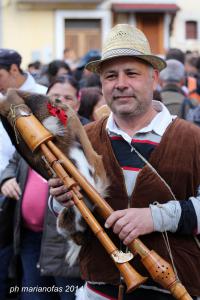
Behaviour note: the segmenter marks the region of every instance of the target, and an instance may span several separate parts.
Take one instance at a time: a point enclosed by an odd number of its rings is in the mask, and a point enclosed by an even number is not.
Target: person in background
[[[56,219],[48,207],[48,199],[49,195],[47,182],[40,175],[30,168],[23,158],[16,152],[15,152],[12,158],[2,174],[0,181],[1,192],[6,196],[11,198],[16,201],[15,219],[14,226],[14,254],[20,256],[22,263],[22,281],[21,286],[30,289],[39,286],[44,292],[35,290],[31,292],[22,290],[20,297],[21,300],[52,300],[54,299],[69,300],[75,299],[75,290],[83,284],[80,278],[78,265],[72,268],[67,265],[65,258],[68,249],[66,240],[56,232]],[[14,194],[10,188],[10,182],[14,179],[17,183]],[[46,292],[45,288],[50,288]]]
[[[103,95],[112,112],[108,118],[103,118],[86,126],[86,131],[95,151],[102,156],[106,172],[110,180],[109,193],[106,201],[114,210],[105,222],[96,214],[98,220],[120,250],[126,251],[127,247],[135,238],[139,237],[149,249],[156,251],[159,255],[169,262],[172,256],[180,280],[195,300],[200,294],[200,249],[199,245],[200,219],[200,130],[197,126],[171,115],[163,103],[153,100],[153,91],[158,83],[159,72],[166,67],[165,61],[161,58],[152,54],[147,38],[140,30],[129,24],[118,24],[111,29],[103,46],[102,58],[89,63],[86,68],[100,75],[102,86]],[[119,292],[122,294],[122,279],[112,260],[92,231],[81,250],[80,256],[80,266],[82,276],[86,282],[81,300],[96,299],[117,299]],[[153,280],[149,279],[131,293],[120,295],[122,300],[170,300],[175,299],[166,289],[164,284],[160,285]],[[58,178],[49,179],[50,193],[54,198],[54,203],[59,202],[62,206],[71,207],[73,202],[68,191],[63,192],[63,186]],[[149,275],[137,254],[130,262],[140,274]],[[167,250],[163,236],[164,231],[167,235],[168,241],[171,248]]]
[[[47,95],[55,100],[56,99],[58,99],[64,103],[66,103],[72,107],[74,111],[78,113],[79,108],[80,104],[80,100],[78,99],[79,95],[79,88],[78,83],[75,78],[69,75],[65,76],[58,77],[50,86],[49,86],[47,91]],[[78,115],[80,120],[83,126],[84,125],[89,123],[89,119],[79,114]]]
[[[36,81],[40,78],[41,70],[42,66],[41,62],[37,60],[38,61],[35,61],[31,63],[28,64],[28,71],[33,77]]]
[[[77,67],[73,73],[75,78],[78,82],[83,79],[84,73],[84,71],[87,75],[88,73],[91,74],[91,73],[85,70],[85,66],[89,61],[93,60],[98,59],[100,58],[100,54],[99,50],[95,49],[91,49],[82,57],[78,63]]]
[[[0,92],[5,95],[9,87],[10,88],[16,88],[23,91],[34,92],[42,94],[46,93],[47,88],[37,83],[30,73],[23,71],[21,67],[22,58],[20,54],[16,51],[12,49],[0,48]],[[1,194],[1,204],[0,227],[1,228],[0,235],[0,298],[4,299],[6,296],[7,283],[9,266],[13,255],[13,223],[15,207],[16,203],[13,199],[13,197],[6,196]],[[7,165],[15,150],[2,124],[1,119],[0,121],[1,134],[0,139],[0,155],[1,167],[5,167]],[[20,189],[14,176],[10,183],[9,189],[13,196]],[[4,172],[2,168],[1,173]]]
[[[165,60],[167,65],[166,68],[160,72],[160,80],[161,92],[160,90],[162,101],[168,109],[172,115],[176,115],[180,117],[182,117],[182,112],[181,110],[183,101],[186,96],[185,95],[182,89],[182,87],[184,83],[185,78],[185,74],[184,65],[179,61],[174,59]]]
[[[185,71],[187,75],[188,76],[195,77],[197,78],[199,74],[198,74],[199,72],[197,64],[198,62],[199,57],[198,56],[193,54],[192,52],[191,54],[187,54],[186,56],[185,63]]]
[[[188,98],[192,100],[194,99],[199,102],[200,102],[200,87],[198,90],[198,80],[199,79],[194,76],[194,72],[196,75],[196,62],[197,64],[196,54],[194,60],[193,57],[194,56],[191,52],[186,54],[181,50],[177,48],[171,48],[167,51],[166,56],[166,60],[171,59],[175,59],[179,61],[184,64],[185,68],[185,82],[182,88],[187,97]]]
[[[81,78],[79,81],[79,89],[81,89],[87,87],[99,87],[101,90],[101,83],[99,74],[96,74],[91,72],[85,68],[82,73]],[[87,63],[94,60],[99,58],[98,56],[93,58],[94,57],[89,58]]]
[[[69,48],[65,48],[63,52],[63,59],[69,66],[72,71],[74,71],[76,69],[77,65],[77,58],[74,50]]]
[[[20,54],[16,51],[11,49],[8,49],[0,48],[0,91],[3,95],[4,94],[6,93],[8,88],[16,88],[21,90],[35,92],[43,94],[46,92],[47,88],[37,83],[31,75],[31,74],[22,70],[21,67],[22,58]]]
[[[185,65],[185,69],[187,76],[188,95],[188,97],[192,100],[196,100],[200,105],[200,71],[198,66],[200,59],[200,57],[196,55],[192,54],[190,54],[186,56]]]
[[[50,63],[49,62],[47,73],[48,71],[49,80],[50,85],[56,78],[65,75],[71,75],[71,70],[68,64],[61,60],[55,60]]]
[[[79,89],[90,87],[97,87],[101,89],[101,83],[100,78],[98,74],[90,73],[92,72],[88,71],[86,73],[85,69],[82,77],[82,78],[79,82]]]
[[[26,162],[16,153],[4,171],[1,178],[1,190],[4,195],[14,198],[17,202],[15,227],[14,236],[14,246],[15,254],[20,254],[22,262],[23,270],[22,286],[30,287],[34,286],[47,287],[51,287],[55,286],[55,289],[50,292],[43,293],[39,292],[29,293],[22,293],[21,298],[23,300],[29,299],[50,300],[55,298],[59,293],[59,299],[66,300],[70,300],[75,299],[75,293],[77,288],[81,286],[83,282],[80,277],[78,264],[72,268],[67,265],[65,258],[68,249],[66,240],[56,232],[56,217],[49,211],[48,204],[48,186],[45,180],[38,174],[28,166]],[[70,75],[59,78],[48,87],[47,95],[68,104],[77,112],[80,103],[77,98],[78,92],[78,84]],[[19,188],[14,195],[10,193],[10,183],[16,174],[17,185]]]
[[[185,63],[185,54],[181,49],[175,48],[171,48],[166,52],[165,59],[165,60],[174,59],[178,60],[179,61],[184,65]]]
[[[161,92],[160,91],[160,87],[159,90],[157,89],[154,90],[153,97],[154,100],[157,100],[162,102]]]
[[[80,106],[78,111],[79,115],[80,115],[90,120],[90,121],[94,121],[96,119],[95,117],[95,113],[98,108],[105,104],[105,101],[101,90],[97,87],[89,87],[85,88],[82,88],[80,91]]]
[[[51,83],[57,79],[57,77],[63,76],[69,74],[67,75],[71,75],[72,73],[71,69],[67,63],[65,61],[61,60],[53,60],[46,66],[44,66],[44,70],[42,74],[41,73],[41,78],[37,81],[39,82],[42,84],[43,84],[48,87]]]
[[[0,119],[0,177],[2,172],[8,163],[8,162],[15,150],[15,148],[12,144],[8,135],[4,128],[2,123]]]

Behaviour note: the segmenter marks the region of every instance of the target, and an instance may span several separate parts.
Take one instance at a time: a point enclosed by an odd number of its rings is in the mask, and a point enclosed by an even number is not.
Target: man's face
[[[108,105],[116,116],[125,117],[137,116],[142,115],[147,112],[151,105],[153,96],[153,91],[157,85],[158,73],[157,71],[147,64],[138,59],[131,57],[122,57],[120,58],[115,58],[109,61],[102,64],[101,71],[101,77],[103,94],[106,101]]]
[[[4,94],[6,93],[8,88],[14,88],[18,87],[16,85],[16,78],[12,71],[13,70],[8,71],[4,69],[0,69],[0,93]]]

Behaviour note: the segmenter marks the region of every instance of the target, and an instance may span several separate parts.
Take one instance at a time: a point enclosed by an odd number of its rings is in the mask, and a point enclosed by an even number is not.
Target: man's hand
[[[4,196],[15,199],[15,200],[19,200],[21,193],[22,195],[21,189],[19,185],[16,180],[16,178],[12,178],[7,180],[2,184],[1,188],[1,192]]]
[[[48,181],[48,182],[50,189],[50,195],[52,195],[55,199],[57,201],[62,205],[68,208],[74,205],[74,203],[72,200],[72,193],[68,191],[68,190],[63,184],[62,180],[58,178],[53,178]]]
[[[153,222],[153,221],[150,208],[128,208],[130,209],[119,210],[114,212],[110,215],[106,221],[105,225],[106,229],[112,227],[115,234],[118,234],[119,238],[122,240],[125,245],[127,245],[133,241],[136,238],[141,235],[147,234],[152,232],[154,231]]]

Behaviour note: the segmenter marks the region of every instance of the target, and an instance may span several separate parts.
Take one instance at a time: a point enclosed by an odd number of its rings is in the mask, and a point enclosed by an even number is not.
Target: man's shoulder
[[[176,120],[175,125],[178,127],[182,127],[186,130],[191,131],[191,130],[195,131],[200,132],[200,128],[193,123],[181,118],[177,117]]]
[[[98,132],[99,131],[100,131],[105,128],[107,120],[107,117],[105,117],[97,121],[92,122],[84,126],[85,129],[88,135],[94,134]]]
[[[186,137],[184,138],[189,141],[189,139],[195,140],[195,139],[199,141],[200,143],[200,127],[191,122],[185,120],[177,117],[172,123],[169,129],[171,128],[171,130],[170,131],[174,133],[174,134],[178,136],[181,135],[182,137]]]
[[[39,93],[40,94],[46,94],[47,90],[47,87],[39,84],[37,83],[36,82],[35,88],[35,92]]]
[[[27,73],[24,74],[27,76],[25,81],[23,85],[20,88],[20,90],[22,90],[34,93],[43,94],[45,95],[47,91],[47,87],[39,84],[37,83],[31,74]]]

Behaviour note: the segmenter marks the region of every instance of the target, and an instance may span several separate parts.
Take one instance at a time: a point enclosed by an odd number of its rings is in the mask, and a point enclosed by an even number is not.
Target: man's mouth
[[[119,95],[121,96],[114,96],[113,99],[116,100],[124,100],[132,98],[134,98],[134,96],[126,95],[128,96],[124,95]]]

